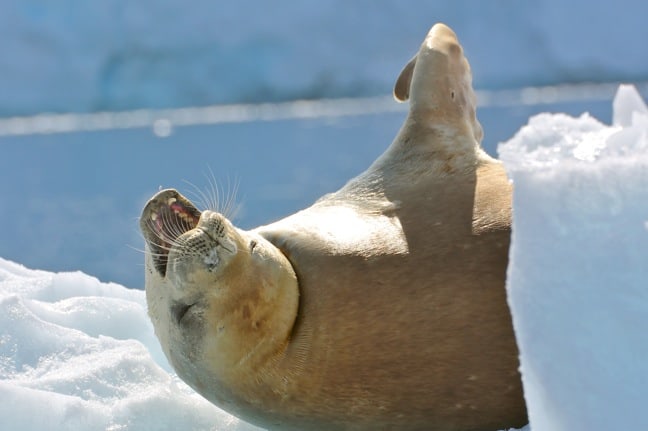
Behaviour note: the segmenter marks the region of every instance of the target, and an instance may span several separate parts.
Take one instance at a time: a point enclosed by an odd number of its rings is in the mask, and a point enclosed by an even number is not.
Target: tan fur
[[[222,234],[237,243],[237,254],[223,260],[223,267],[211,283],[202,278],[198,287],[211,299],[200,317],[207,328],[193,359],[188,360],[177,352],[181,334],[170,318],[159,318],[166,313],[163,291],[191,291],[193,286],[169,285],[168,279],[154,274],[147,279],[147,297],[158,337],[179,375],[212,402],[262,427],[280,430],[368,430],[485,431],[524,426],[527,420],[518,367],[518,355],[504,289],[507,265],[511,217],[511,188],[501,164],[487,156],[478,146],[482,131],[477,121],[469,67],[453,32],[439,23],[433,27],[414,60],[405,69],[394,90],[395,97],[410,100],[410,113],[393,144],[367,171],[307,209],[285,219],[247,233],[228,225]],[[266,259],[255,263],[246,248],[251,238],[261,239]],[[218,333],[225,315],[229,331]],[[253,325],[266,319],[275,322],[270,325]]]

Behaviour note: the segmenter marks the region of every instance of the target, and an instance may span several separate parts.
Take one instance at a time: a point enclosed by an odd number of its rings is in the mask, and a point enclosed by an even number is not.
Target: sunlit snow
[[[0,430],[151,430],[252,430],[257,429],[219,410],[203,399],[175,376],[162,354],[146,313],[144,292],[125,288],[119,285],[102,283],[83,273],[54,273],[32,270],[0,258],[0,399]]]
[[[516,136],[498,148],[514,185],[514,221],[507,285],[516,334],[521,353],[521,368],[531,424],[534,431],[648,429],[648,416],[645,411],[648,399],[648,232],[646,228],[648,219],[648,109],[632,86],[621,86],[614,101],[614,126],[607,126],[586,115],[579,118],[545,114],[534,117]]]

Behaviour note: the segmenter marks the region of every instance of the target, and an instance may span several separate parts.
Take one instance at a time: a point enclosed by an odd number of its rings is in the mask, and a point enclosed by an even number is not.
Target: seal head
[[[261,236],[237,229],[221,214],[211,211],[200,211],[177,191],[170,189],[159,192],[145,206],[139,223],[146,242],[146,290],[149,313],[164,352],[180,376],[210,400],[227,405],[242,396],[227,383],[235,380],[237,386],[245,386],[245,381],[256,382],[271,360],[280,355],[285,348],[297,314],[298,298],[297,280],[291,265],[281,252]]]

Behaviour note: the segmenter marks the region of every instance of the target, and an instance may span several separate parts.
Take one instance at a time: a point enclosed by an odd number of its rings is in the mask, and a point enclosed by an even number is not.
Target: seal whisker
[[[225,217],[229,219],[234,219],[238,210],[236,200],[236,196],[238,192],[239,181],[235,180],[233,184],[229,177],[227,180],[227,189],[223,188],[216,179],[212,170],[209,168],[209,176],[206,175],[208,186],[207,194],[211,197],[209,200],[211,210],[221,213]]]
[[[190,229],[189,223],[185,222],[177,216],[172,215],[170,212],[164,211],[161,216],[162,218],[162,222],[164,229],[165,233],[172,235],[168,240],[173,241]]]
[[[195,184],[185,179],[181,180],[186,184],[192,188],[187,193],[192,196],[196,202],[198,207],[204,209],[213,209],[208,194]]]
[[[140,248],[135,246],[129,245],[131,244],[126,244],[126,247],[130,248],[130,249],[135,251],[139,253],[146,254],[148,251],[144,248]]]
[[[163,212],[162,217],[163,225],[166,230],[166,233],[171,234],[170,240],[174,240],[178,237],[184,233],[181,227],[180,227],[178,218],[174,216],[172,217],[170,212]]]
[[[237,202],[237,196],[239,188],[239,181],[237,180],[232,183],[228,177],[226,188],[220,185],[215,176],[212,170],[208,167],[209,173],[204,173],[207,184],[204,190],[194,183],[185,179],[182,181],[192,188],[188,192],[198,203],[201,208],[210,210],[221,214],[228,219],[235,219],[239,209],[239,205]]]
[[[208,167],[209,171],[209,175],[204,173],[207,183],[206,189],[203,189],[194,183],[183,178],[183,182],[190,186],[192,190],[191,189],[188,193],[194,197],[200,206],[205,209],[217,212],[220,212],[220,193],[218,185],[212,170]]]
[[[204,174],[206,178],[208,186],[206,193],[210,199],[207,199],[207,203],[211,206],[209,208],[215,211],[221,212],[220,209],[220,196],[218,184],[215,177],[213,170],[208,165],[209,175]]]
[[[171,250],[171,246],[177,246],[181,245],[174,242],[174,244],[166,245],[168,238],[162,236],[154,229],[153,225],[149,221],[149,231],[154,235],[158,242],[154,242],[156,247],[165,251],[164,255]],[[125,245],[132,250],[136,251],[140,253],[154,255],[155,257],[164,253],[157,253],[149,249],[137,247],[129,244]],[[140,233],[140,235],[145,242],[150,244],[149,240],[145,236]]]
[[[163,229],[151,220],[145,222],[149,231],[154,237],[158,241],[155,241],[155,245],[160,248],[164,248],[167,243],[172,240],[168,235],[164,235]]]
[[[236,179],[231,186],[228,179],[228,190],[224,205],[222,210],[222,214],[226,217],[230,219],[235,219],[240,209],[240,204],[237,203],[237,196],[240,182]]]
[[[151,251],[151,255],[158,257],[166,256],[171,250],[173,248],[185,248],[185,245],[176,239],[184,232],[180,232],[176,226],[169,222],[164,221],[165,217],[163,217],[163,231],[160,231],[152,221],[146,222],[149,226],[149,230],[156,239],[155,246],[161,252],[155,252]]]

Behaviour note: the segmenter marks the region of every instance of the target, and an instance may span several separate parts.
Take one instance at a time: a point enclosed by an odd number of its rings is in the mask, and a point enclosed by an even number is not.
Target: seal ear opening
[[[416,54],[404,67],[401,72],[395,83],[393,91],[393,95],[395,99],[399,102],[404,102],[409,99],[410,91],[410,87],[414,69],[417,58]]]

